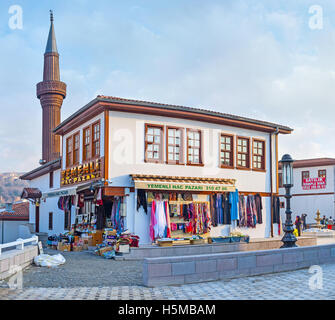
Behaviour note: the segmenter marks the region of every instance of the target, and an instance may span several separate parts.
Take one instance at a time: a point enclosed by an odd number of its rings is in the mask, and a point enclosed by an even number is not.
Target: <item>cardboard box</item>
[[[67,244],[65,243],[59,242],[57,248],[57,250],[65,252],[68,251],[68,252],[71,251],[71,244]]]
[[[83,250],[83,246],[73,246],[73,251],[78,252]]]
[[[130,252],[130,248],[129,244],[123,245],[125,244],[121,244],[120,243],[118,252],[124,253],[128,253]]]

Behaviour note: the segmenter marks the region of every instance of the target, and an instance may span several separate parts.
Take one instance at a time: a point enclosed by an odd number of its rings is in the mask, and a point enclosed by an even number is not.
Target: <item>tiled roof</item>
[[[294,160],[293,165],[294,168],[314,167],[320,166],[324,166],[335,165],[335,158],[316,158],[312,159],[308,159]],[[279,169],[281,169],[281,163],[279,163]]]
[[[14,212],[12,213],[8,212],[5,210],[0,211],[0,220],[14,220],[12,221],[21,220],[28,221],[29,219],[29,202],[25,201],[24,202],[20,202],[16,203],[13,204],[12,208]]]
[[[183,111],[187,112],[219,117],[223,118],[228,119],[260,125],[266,126],[274,129],[278,128],[290,132],[294,130],[289,127],[265,121],[253,119],[215,111],[198,108],[189,107],[177,105],[166,104],[139,100],[116,97],[112,96],[98,95],[97,97],[74,113],[54,129],[54,133],[60,129],[65,125],[98,102],[103,102],[116,103],[128,105],[136,105],[150,107],[160,109]]]
[[[21,196],[22,199],[34,199],[41,198],[42,196],[42,192],[37,188],[24,188],[22,193]]]

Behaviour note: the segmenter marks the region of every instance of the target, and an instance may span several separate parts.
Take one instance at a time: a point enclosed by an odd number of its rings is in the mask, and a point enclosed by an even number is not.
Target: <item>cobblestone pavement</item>
[[[55,268],[43,268],[33,265],[24,270],[23,277],[23,284],[24,288],[36,287],[41,288],[62,287],[60,288],[86,287],[115,286],[142,285],[142,261],[118,261],[107,259],[96,255],[91,251],[83,251],[81,252],[60,252],[66,260],[65,264]],[[59,253],[59,251],[48,249],[44,249],[44,253],[52,255]]]
[[[322,265],[323,275],[323,288],[315,290],[309,289],[309,280],[312,274],[306,269],[289,272],[235,279],[228,281],[220,281],[189,285],[152,288],[148,288],[140,286],[114,286],[62,288],[29,288],[22,290],[18,290],[0,289],[0,300],[15,300],[19,299],[36,300],[42,300],[46,299],[57,300],[148,300],[153,300],[157,299],[170,300],[213,300],[217,299],[222,300],[245,300],[254,299],[258,300],[269,299],[277,300],[282,299],[306,300],[335,299],[335,283],[334,278],[335,268],[335,264],[329,265]]]

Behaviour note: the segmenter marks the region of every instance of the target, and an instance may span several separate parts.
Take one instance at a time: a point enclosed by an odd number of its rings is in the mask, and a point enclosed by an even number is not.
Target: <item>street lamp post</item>
[[[290,206],[290,200],[292,197],[290,190],[293,185],[293,160],[289,154],[285,154],[280,162],[282,166],[282,179],[283,179],[282,183],[285,188],[286,192],[285,196],[286,200],[286,219],[283,231],[286,232],[285,233],[282,239],[283,244],[281,248],[297,247],[296,242],[297,240],[293,233],[293,229],[294,230],[291,216],[292,212]]]

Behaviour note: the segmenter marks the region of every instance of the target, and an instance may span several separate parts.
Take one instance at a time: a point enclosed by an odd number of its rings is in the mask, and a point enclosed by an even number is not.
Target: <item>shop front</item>
[[[143,210],[147,216],[146,222],[149,222],[149,227],[144,227],[149,234],[144,236],[153,244],[161,244],[169,239],[175,244],[185,244],[190,241],[206,242],[216,238],[221,238],[226,241],[231,240],[221,236],[229,237],[237,234],[246,239],[242,229],[249,228],[255,228],[257,223],[262,224],[262,200],[260,195],[250,195],[240,194],[236,188],[236,179],[161,176],[145,175],[131,175],[137,193],[137,211]]]

